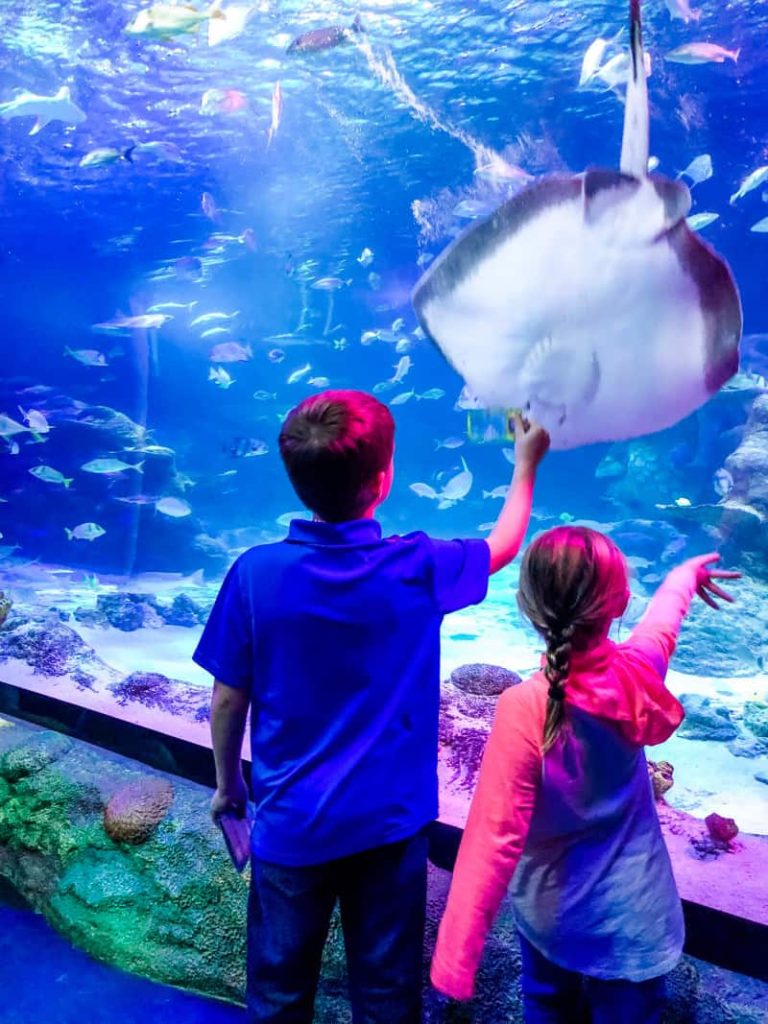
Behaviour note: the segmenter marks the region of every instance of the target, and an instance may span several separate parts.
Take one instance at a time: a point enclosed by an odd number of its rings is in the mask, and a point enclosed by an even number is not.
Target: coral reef
[[[118,704],[125,706],[132,702],[137,702],[147,708],[152,708],[198,721],[209,719],[210,692],[206,689],[191,686],[183,681],[171,679],[160,673],[146,672],[135,672],[110,685],[110,689],[117,699]]]
[[[690,739],[707,740],[731,740],[737,737],[738,731],[727,708],[713,704],[710,698],[695,694],[682,694],[679,698],[685,710],[685,718],[678,732],[679,736]]]
[[[110,625],[122,631],[130,632],[140,629],[146,625],[157,624],[158,614],[155,603],[145,595],[123,592],[98,595],[96,603],[97,612],[101,613]]]
[[[450,674],[450,681],[453,685],[467,693],[476,695],[492,697],[500,695],[505,689],[522,681],[518,674],[499,666],[480,663],[461,665]]]
[[[655,762],[649,760],[647,766],[653,789],[654,797],[657,801],[663,798],[664,794],[670,790],[674,784],[674,768],[672,764],[666,761]]]
[[[96,677],[107,680],[118,676],[74,630],[54,618],[44,624],[28,622],[11,629],[4,629],[0,634],[0,663],[13,659],[21,660],[34,669],[38,675],[56,677],[75,673],[81,686],[90,685]]]
[[[149,777],[122,786],[113,794],[104,810],[103,822],[105,831],[114,842],[138,845],[146,842],[169,811],[173,798],[173,788],[168,779]]]
[[[763,739],[768,739],[768,703],[757,701],[746,701],[744,708],[744,722],[746,727],[755,735]]]
[[[0,590],[0,629],[5,624],[12,607],[13,603],[10,598],[6,597],[3,591]]]

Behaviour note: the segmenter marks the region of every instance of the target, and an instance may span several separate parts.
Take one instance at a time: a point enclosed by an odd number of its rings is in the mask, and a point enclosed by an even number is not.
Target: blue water
[[[0,1017],[5,1024],[30,1024],[34,1022],[54,1022],[58,1024],[106,1024],[118,1021],[122,1024],[144,1024],[148,1021],[171,1020],[176,1024],[240,1024],[244,1019],[244,1011],[236,1007],[198,997],[121,972],[98,962],[72,947],[48,925],[42,917],[27,910],[0,903],[0,977],[4,982],[3,1008]],[[12,982],[13,999],[9,999],[9,986]]]
[[[365,331],[389,331],[406,340],[413,365],[404,382],[381,396],[440,388],[446,397],[397,405],[397,481],[382,516],[386,529],[428,528],[440,534],[474,533],[494,519],[499,502],[481,496],[509,479],[509,466],[495,445],[436,450],[435,441],[464,434],[465,414],[453,408],[462,382],[427,341],[417,339],[408,294],[421,273],[418,258],[437,253],[468,220],[452,213],[463,199],[495,206],[515,187],[485,182],[474,174],[478,146],[489,146],[532,174],[617,162],[623,107],[613,91],[577,91],[582,56],[593,38],[626,32],[626,4],[611,2],[376,3],[364,16],[367,51],[350,43],[318,54],[286,55],[286,45],[299,32],[326,24],[349,24],[358,7],[348,4],[264,3],[239,37],[209,48],[204,32],[161,42],[124,32],[144,3],[70,2],[9,3],[0,11],[0,102],[22,89],[49,95],[66,84],[87,118],[73,127],[56,120],[32,137],[30,116],[0,121],[3,157],[2,250],[3,367],[0,411],[19,420],[18,406],[43,412],[52,428],[39,444],[29,433],[0,446],[0,534],[15,557],[52,561],[96,571],[205,570],[218,576],[235,553],[261,535],[281,535],[276,518],[298,507],[275,452],[280,416],[313,389],[309,377],[328,378],[333,386],[368,388],[391,377],[399,356],[392,341],[359,342]],[[705,151],[711,153],[716,174],[694,190],[695,209],[721,213],[705,235],[731,263],[741,286],[748,334],[764,331],[764,238],[748,228],[768,211],[763,187],[732,207],[727,200],[745,175],[763,162],[768,126],[768,7],[746,2],[728,7],[703,0],[698,24],[672,20],[661,0],[647,0],[646,43],[652,55],[652,150],[669,176]],[[544,515],[663,518],[641,492],[619,508],[605,502],[608,481],[593,476],[607,445],[551,456],[541,475],[536,507]],[[711,478],[735,443],[717,439],[747,415],[712,409],[706,458],[691,466],[685,493],[694,500],[715,501]],[[476,479],[468,499],[443,513],[408,489],[416,480],[439,486],[460,468],[464,455]],[[143,443],[172,448],[173,456],[140,453],[115,431],[83,428],[94,406],[118,410],[146,431]],[[91,326],[167,302],[196,303],[192,310],[166,309],[174,318],[159,330],[95,333]],[[690,67],[664,61],[666,51],[696,38],[742,49],[739,61]],[[172,143],[172,159],[136,150],[133,161],[89,169],[78,164],[95,147]],[[200,114],[201,98],[210,89],[233,90],[247,106],[236,114]],[[190,320],[209,311],[238,312],[229,332],[206,341]],[[135,496],[180,498],[192,509],[185,518],[164,517],[154,506],[120,502]],[[211,365],[213,344],[229,340],[252,346],[252,360]],[[144,468],[107,477],[86,473],[81,466],[93,458],[118,458]],[[683,424],[660,443],[691,463],[690,425]],[[67,540],[65,529],[93,521],[107,532],[93,541]],[[267,146],[273,90],[279,81],[284,102],[278,130]],[[37,479],[29,471],[45,464],[74,481],[70,487]],[[107,365],[86,366],[64,353],[65,348],[98,352]],[[200,280],[184,279],[174,261],[192,257],[202,262]],[[225,390],[207,379],[212,365],[221,365],[236,381]],[[349,283],[331,295],[310,285],[329,274]],[[249,228],[254,246],[227,241],[219,252],[212,234],[239,237]],[[202,193],[210,193],[220,211],[215,224],[202,210]],[[288,375],[308,362],[312,368],[300,382],[287,384]],[[264,443],[267,454],[243,458],[252,441]],[[746,369],[766,370],[768,359],[759,355]],[[280,364],[266,357],[277,346],[286,353]],[[358,262],[366,247],[375,254],[369,267]]]

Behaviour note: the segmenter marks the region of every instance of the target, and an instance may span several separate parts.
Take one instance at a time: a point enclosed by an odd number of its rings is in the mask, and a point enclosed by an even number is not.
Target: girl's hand
[[[710,568],[713,563],[719,561],[720,555],[716,553],[711,553],[706,555],[694,557],[682,564],[681,568],[693,573],[695,577],[697,595],[712,608],[719,610],[720,606],[714,599],[712,594],[729,603],[733,603],[734,598],[715,583],[715,579],[729,580],[741,578],[741,573],[721,570]]]

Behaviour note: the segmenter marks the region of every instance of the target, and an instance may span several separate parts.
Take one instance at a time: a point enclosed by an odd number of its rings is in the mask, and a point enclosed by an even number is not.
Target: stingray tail
[[[630,36],[631,56],[620,165],[622,172],[640,178],[646,177],[649,154],[649,120],[646,72],[642,36],[641,0],[630,0]]]

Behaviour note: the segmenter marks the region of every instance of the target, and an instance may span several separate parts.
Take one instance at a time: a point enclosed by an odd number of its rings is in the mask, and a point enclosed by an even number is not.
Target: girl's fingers
[[[719,570],[708,570],[708,575],[713,578],[724,579],[738,579],[742,578],[742,574],[738,572]]]
[[[719,610],[719,606],[717,604],[709,595],[706,591],[702,585],[697,590],[699,597],[707,604],[714,609]]]
[[[716,595],[722,599],[730,603],[734,603],[734,598],[711,581],[710,579],[705,585],[708,591]]]

